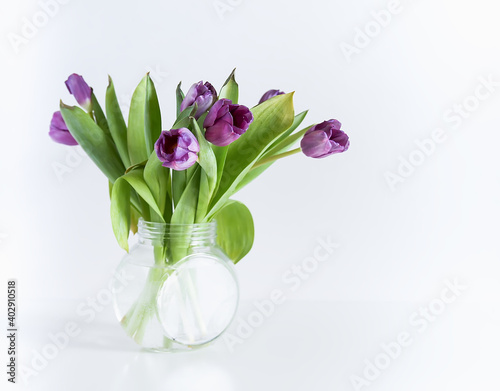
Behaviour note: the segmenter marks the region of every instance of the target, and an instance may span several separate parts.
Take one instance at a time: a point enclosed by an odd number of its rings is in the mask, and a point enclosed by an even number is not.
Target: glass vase
[[[164,351],[187,350],[207,345],[221,335],[230,324],[236,312],[239,298],[239,288],[233,263],[216,243],[216,222],[179,225],[149,222],[140,219],[138,226],[138,242],[122,260],[116,271],[126,278],[115,279],[112,288],[116,315],[126,333],[140,346],[155,351]]]

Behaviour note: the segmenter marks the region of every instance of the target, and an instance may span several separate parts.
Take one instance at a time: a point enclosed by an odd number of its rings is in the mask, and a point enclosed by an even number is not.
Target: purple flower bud
[[[205,136],[208,141],[217,146],[227,146],[240,137],[249,127],[253,120],[253,115],[250,110],[246,106],[234,104],[228,99],[220,99],[213,105],[204,121],[204,128],[206,128]]]
[[[195,118],[197,119],[205,112],[210,108],[217,98],[217,94],[215,89],[208,81],[203,85],[203,81],[193,84],[187,93],[181,104],[180,109],[182,111],[196,103],[198,108],[195,114]]]
[[[275,97],[275,96],[284,94],[284,92],[277,90],[272,89],[268,91],[260,98],[259,104],[260,104],[266,101],[271,98]]]
[[[85,81],[82,76],[78,75],[74,73],[67,79],[65,83],[69,91],[75,98],[79,105],[87,111],[91,111],[91,100],[92,90]]]
[[[186,128],[182,128],[178,129],[173,129],[169,131],[163,131],[155,144],[155,150],[157,155],[163,166],[179,171],[185,170],[195,164],[198,158],[197,153],[199,152],[200,148],[198,141],[191,131]]]
[[[71,134],[68,129],[65,123],[60,111],[56,111],[53,115],[50,125],[49,135],[52,139],[54,141],[61,144],[68,145],[78,145],[78,143]]]
[[[348,135],[341,130],[341,123],[338,121],[333,119],[331,120],[325,121],[310,128],[305,134],[301,142],[301,149],[306,156],[316,158],[323,158],[336,153],[340,153],[346,151],[349,147],[350,144]]]

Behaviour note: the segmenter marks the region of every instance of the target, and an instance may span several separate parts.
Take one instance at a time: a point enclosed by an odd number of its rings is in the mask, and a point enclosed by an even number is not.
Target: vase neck
[[[215,244],[217,235],[217,226],[215,221],[206,223],[190,224],[171,224],[151,222],[146,221],[141,218],[138,224],[138,235],[139,243],[144,244],[149,244],[155,246],[161,246],[175,241],[176,245],[185,245],[190,247],[195,246],[203,246]]]

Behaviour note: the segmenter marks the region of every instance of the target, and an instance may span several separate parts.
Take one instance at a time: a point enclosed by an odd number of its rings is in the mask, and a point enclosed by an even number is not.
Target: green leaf
[[[140,217],[141,217],[139,212],[132,206],[131,205],[130,211],[131,215],[131,219],[130,230],[133,234],[136,234],[138,231],[138,222]]]
[[[119,180],[126,180],[129,184],[156,214],[157,213],[161,220],[163,220],[161,211],[152,193],[144,179],[144,169],[136,169],[119,178]]]
[[[125,168],[110,137],[93,121],[89,114],[77,107],[66,106],[61,102],[60,108],[64,120],[74,138],[103,173],[113,183],[125,172]]]
[[[285,152],[291,148],[295,143],[301,139],[304,135],[313,125],[310,126],[299,131],[289,136],[280,142],[263,155],[260,159],[265,159],[272,156]]]
[[[149,205],[142,197],[138,196],[139,205],[139,209],[141,213],[141,215],[144,219],[146,221],[152,221],[156,222],[161,221],[161,219],[158,214],[159,213],[152,213],[152,211]]]
[[[196,172],[199,168],[199,166],[198,164],[194,164],[194,165],[190,167],[186,170],[185,169],[186,175],[186,180],[188,184],[189,182],[192,177]]]
[[[155,152],[152,153],[144,169],[144,179],[150,190],[160,210],[162,216],[164,216],[165,221],[169,221],[171,217],[172,211],[171,201],[168,190],[169,185],[170,169],[162,166],[162,162],[158,158]]]
[[[201,130],[196,120],[191,116],[191,127],[193,132],[197,139],[200,146],[200,150],[198,154],[198,162],[207,176],[210,194],[210,198],[211,197],[215,189],[217,181],[217,165],[216,158],[213,151],[210,143],[206,139],[204,134]]]
[[[169,245],[174,263],[180,260],[187,255],[189,244],[188,238],[191,227],[191,224],[195,223],[197,206],[200,186],[200,180],[201,170],[199,165],[196,165],[195,170],[184,191],[172,215],[171,224],[177,224],[175,232],[175,237],[171,238]]]
[[[181,88],[181,82],[180,81],[176,89],[176,105],[177,107],[176,114],[178,118],[181,112],[180,108],[181,104],[184,99],[185,96]]]
[[[131,171],[139,168],[144,169],[148,161],[146,159],[146,161],[132,165],[133,166],[128,167],[125,173],[126,174]]]
[[[106,93],[106,112],[111,136],[116,146],[118,152],[125,167],[131,166],[128,152],[127,139],[127,127],[120,108],[112,79],[109,76],[109,82]]]
[[[212,149],[216,158],[217,172],[217,184],[220,184],[224,168],[228,150],[229,147],[225,146],[224,147],[213,145],[212,144]],[[216,191],[218,190],[217,188]]]
[[[239,93],[239,88],[237,83],[235,79],[235,73],[236,69],[235,68],[227,79],[222,88],[219,95],[219,99],[229,99],[233,102],[232,103],[236,104],[238,103]]]
[[[172,129],[177,129],[183,127],[188,127],[190,123],[190,116],[192,116],[196,110],[196,103],[195,105],[187,107],[186,109],[179,114],[173,126],[172,125]]]
[[[298,128],[305,118],[308,112],[308,110],[306,110],[296,115],[292,124],[289,129],[285,132],[274,142],[266,153],[265,155],[267,155],[269,150],[273,149],[273,148],[279,144],[289,136]],[[278,153],[283,152],[283,148],[281,151],[276,153]]]
[[[113,230],[120,246],[128,251],[128,238],[131,227],[131,215],[130,208],[131,188],[140,196],[140,202],[144,203],[153,211],[157,214],[154,221],[164,222],[161,212],[154,197],[144,179],[144,171],[142,168],[131,171],[117,179],[113,186],[111,197],[111,214]]]
[[[295,136],[295,135],[291,138],[289,137],[302,122],[307,114],[307,111],[305,111],[297,115],[296,115],[293,123],[291,127],[270,146],[269,151],[264,154],[259,160],[281,153],[289,149],[300,137]],[[245,176],[237,186],[236,191],[240,190],[259,176],[271,166],[274,162],[269,163],[261,165],[257,167],[252,168]],[[290,143],[289,139],[294,139]]]
[[[198,198],[198,202],[196,212],[195,223],[201,223],[207,214],[211,196],[210,186],[207,174],[203,169],[200,175],[200,185]]]
[[[126,181],[118,179],[115,183],[112,190],[111,199],[111,205],[110,209],[113,232],[121,248],[129,252],[128,238],[131,227],[131,217],[130,194],[130,186]]]
[[[238,262],[251,250],[254,240],[254,225],[252,216],[248,208],[241,202],[230,200],[225,205],[219,212],[215,214],[214,218],[217,222],[217,242],[234,263]]]
[[[200,145],[200,150],[198,154],[198,162],[202,169],[200,181],[200,191],[196,216],[196,222],[201,222],[206,215],[212,197],[216,189],[217,183],[217,164],[215,156],[210,143],[205,138],[205,136],[201,130],[198,123],[192,116],[190,126]]]
[[[176,207],[183,193],[185,188],[189,181],[194,171],[197,167],[193,166],[188,169],[179,171],[177,170],[172,170],[172,195],[171,195],[174,205]],[[187,108],[180,114],[172,128],[176,129],[184,127],[187,128],[191,125],[191,115],[195,113],[197,109],[196,104]]]
[[[229,147],[223,172],[217,193],[207,216],[207,220],[218,211],[235,191],[239,183],[251,169],[253,165],[263,154],[292,124],[294,119],[293,98],[293,93],[280,95],[257,106],[252,109],[254,120],[247,131],[237,140],[230,145]]]
[[[171,224],[193,224],[195,221],[197,204],[198,200],[200,181],[200,167],[198,166],[195,171],[188,183],[178,203],[175,208],[173,215],[172,214]]]
[[[183,171],[176,170],[172,170],[172,199],[175,208],[179,202],[185,188],[188,182],[187,177],[187,170],[181,170]]]
[[[146,146],[149,154],[154,151],[154,145],[158,139],[162,130],[161,121],[161,115],[159,103],[155,87],[153,82],[148,73],[146,76],[146,89],[145,112],[145,134]]]
[[[95,118],[96,121],[98,125],[106,134],[110,135],[110,131],[107,120],[101,107],[99,103],[92,90],[91,101],[92,108]]]
[[[251,169],[239,183],[236,188],[235,192],[239,191],[259,176],[271,166],[274,162],[269,163],[261,165],[261,166],[254,168]]]
[[[132,97],[129,114],[128,123],[128,130],[127,139],[130,162],[133,165],[144,161],[148,159],[150,154],[147,147],[145,133],[145,110],[147,91],[147,82],[148,76],[145,76],[141,81],[135,90]]]

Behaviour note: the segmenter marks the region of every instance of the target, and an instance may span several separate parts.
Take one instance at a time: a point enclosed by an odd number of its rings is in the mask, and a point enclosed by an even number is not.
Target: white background
[[[403,0],[385,27],[376,29],[374,12],[388,9],[388,2],[223,0],[191,0],[182,2],[69,0],[55,11],[16,51],[8,34],[22,34],[22,27],[43,9],[33,1],[2,2],[0,13],[2,62],[0,104],[2,127],[0,143],[0,248],[3,303],[7,277],[19,282],[20,362],[29,368],[35,354],[50,342],[48,335],[62,330],[69,320],[81,324],[83,332],[26,384],[11,385],[1,375],[1,387],[41,390],[134,390],[140,388],[177,390],[354,390],[352,375],[363,376],[366,365],[382,352],[381,344],[396,340],[399,332],[411,332],[414,341],[362,390],[446,390],[499,389],[500,253],[498,246],[500,207],[499,161],[500,85],[462,118],[459,127],[444,116],[458,104],[473,105],[480,78],[500,81],[499,5],[494,0]],[[108,74],[112,75],[120,100],[125,105],[143,74],[151,69],[160,99],[164,124],[173,123],[175,87],[181,79],[185,88],[203,78],[219,88],[234,66],[240,86],[240,103],[253,106],[270,87],[295,92],[296,112],[310,108],[306,124],[338,118],[352,141],[349,152],[319,161],[298,155],[278,163],[236,197],[247,204],[254,216],[257,234],[253,251],[237,267],[243,300],[237,317],[245,320],[255,309],[253,301],[266,299],[275,288],[283,291],[288,299],[253,334],[231,349],[222,341],[203,351],[177,355],[156,355],[138,350],[122,333],[109,305],[88,325],[75,315],[75,306],[105,288],[122,254],[111,232],[106,180],[88,158],[71,158],[71,148],[53,143],[47,135],[50,119],[60,101],[75,104],[63,83],[72,72],[82,74],[103,103]],[[318,238],[330,238],[340,246],[295,292],[282,279],[283,273],[313,254]],[[411,314],[439,297],[447,279],[468,287],[421,333],[408,322]],[[401,160],[417,154],[415,140],[428,139],[437,127],[445,130],[445,138],[402,182],[389,186],[387,172],[397,175]],[[348,58],[342,51],[342,43],[353,45],[359,30],[374,28],[364,47]],[[65,165],[69,171],[57,177],[54,166]],[[2,342],[2,368],[6,353]]]

